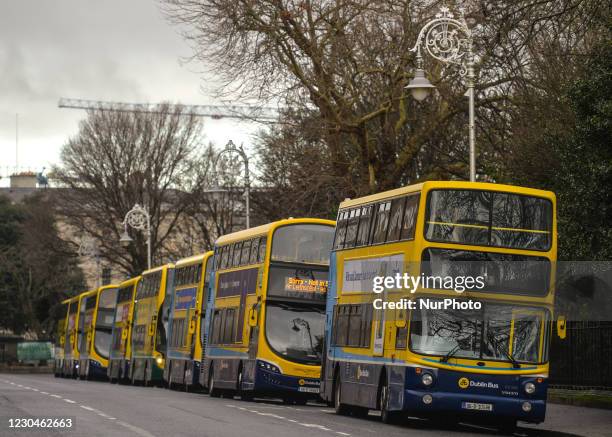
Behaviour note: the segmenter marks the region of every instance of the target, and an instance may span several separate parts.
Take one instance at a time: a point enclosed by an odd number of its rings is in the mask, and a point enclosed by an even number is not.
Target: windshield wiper
[[[458,343],[456,346],[452,348],[449,352],[440,359],[440,362],[446,363],[452,357],[460,350],[460,346]]]
[[[489,334],[487,336],[490,344],[492,344],[495,349],[496,350],[504,355],[512,364],[513,368],[517,369],[521,367],[518,361],[504,348]]]

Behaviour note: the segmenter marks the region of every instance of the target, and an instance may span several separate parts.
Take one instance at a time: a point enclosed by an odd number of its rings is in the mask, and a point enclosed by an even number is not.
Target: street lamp
[[[469,98],[469,145],[470,181],[474,182],[476,178],[475,133],[474,91],[475,81],[473,45],[472,35],[462,14],[460,19],[455,19],[448,7],[442,7],[436,16],[422,27],[417,38],[417,42],[411,51],[416,52],[417,60],[417,67],[414,77],[406,87],[417,101],[421,101],[426,98],[433,86],[424,75],[422,49],[435,59],[445,64],[454,64],[460,67],[459,72],[461,77],[466,77],[467,91],[465,95]]]
[[[250,228],[250,178],[248,158],[243,148],[242,144],[238,149],[231,139],[226,145],[224,149],[220,151],[214,160],[213,165],[214,174],[217,174],[217,167],[220,156],[225,153],[237,153],[243,159],[245,171],[244,181],[245,189],[246,229]],[[217,181],[215,186],[208,192],[219,193],[227,191],[219,187]]]
[[[151,269],[151,233],[150,216],[148,209],[136,203],[135,206],[126,214],[123,223],[124,227],[124,231],[120,238],[121,245],[128,246],[133,240],[128,233],[128,226],[130,227],[144,232],[147,239],[147,268]]]

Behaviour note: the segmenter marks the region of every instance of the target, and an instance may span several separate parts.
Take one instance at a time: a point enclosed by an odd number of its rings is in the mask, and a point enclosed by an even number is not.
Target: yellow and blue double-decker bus
[[[97,290],[92,290],[81,293],[79,297],[79,307],[76,342],[77,356],[73,358],[76,363],[75,368],[75,377],[82,377],[81,361],[83,358],[88,356],[89,345],[91,337],[91,324],[94,318],[95,306],[97,299]]]
[[[554,294],[553,273],[557,250],[556,236],[555,197],[551,192],[505,185],[453,181],[449,182],[425,182],[341,203],[330,266],[330,284],[327,299],[326,347],[321,394],[341,414],[365,415],[370,410],[380,410],[384,423],[408,415],[453,420],[461,418],[494,422],[505,428],[513,428],[518,420],[536,423],[544,421],[546,405],[549,342]]]
[[[192,387],[199,385],[200,367],[202,356],[202,341],[201,330],[203,325],[206,309],[208,282],[213,260],[213,251],[180,260],[175,263],[172,285],[168,335],[167,354],[164,372],[164,380],[169,388],[180,386],[188,390]]]
[[[207,312],[205,339],[206,345],[204,361],[202,367],[201,382],[213,397],[226,393],[236,393],[244,399],[256,396],[271,396],[294,402],[303,402],[318,395],[329,258],[335,223],[327,220],[290,218],[220,237],[215,244],[215,257],[211,280],[211,290]]]
[[[117,285],[108,285],[100,287],[92,293],[85,296],[85,312],[83,323],[84,334],[81,341],[79,364],[79,378],[84,379],[103,379],[107,378],[107,372],[110,349],[113,320],[117,298]]]
[[[147,385],[151,384],[162,385],[167,339],[167,316],[165,310],[170,300],[167,295],[173,269],[172,263],[143,271],[141,279],[137,286],[134,304],[133,326],[131,341],[131,350],[132,354],[129,367],[129,374],[132,384],[140,384]]]
[[[89,292],[85,292],[64,301],[68,306],[68,312],[65,331],[63,364],[61,376],[74,378],[78,376],[79,360],[79,345],[82,335],[82,325],[81,316],[84,315],[84,306],[83,297]]]
[[[64,346],[66,338],[66,330],[68,318],[69,300],[65,300],[61,302],[56,314],[56,329],[54,341],[54,376],[57,377],[61,376],[63,368],[64,356]]]
[[[110,382],[121,382],[128,380],[129,365],[131,357],[131,335],[133,320],[134,303],[136,288],[141,277],[140,276],[126,280],[118,285],[117,298],[113,319],[112,334],[107,375]]]

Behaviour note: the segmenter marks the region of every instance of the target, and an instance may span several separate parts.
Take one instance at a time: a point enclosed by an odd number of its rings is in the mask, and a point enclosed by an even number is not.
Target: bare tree
[[[103,259],[131,275],[138,274],[146,268],[146,239],[142,232],[130,230],[134,242],[127,250],[119,246],[120,235],[123,231],[122,222],[126,213],[137,203],[148,206],[151,217],[152,251],[156,263],[172,255],[172,248],[166,244],[186,216],[186,211],[193,205],[192,192],[196,181],[195,166],[201,135],[201,120],[180,107],[161,106],[154,113],[136,113],[101,111],[90,111],[86,119],[81,122],[78,134],[63,147],[61,156],[62,164],[53,170],[53,176],[62,186],[58,198],[58,210],[64,223],[68,225],[75,240],[87,235],[96,239]]]
[[[186,36],[195,48],[195,57],[224,75],[225,83],[220,91],[265,99],[280,98],[289,105],[319,118],[320,136],[327,150],[334,177],[355,174],[354,189],[358,194],[385,189],[421,179],[467,177],[467,105],[458,71],[433,62],[426,65],[438,94],[426,104],[416,104],[404,90],[414,71],[415,59],[410,51],[421,25],[433,16],[442,1],[381,0],[163,0],[165,11],[172,20],[187,26]],[[589,18],[601,5],[593,0],[529,0],[499,1],[482,0],[463,2],[468,16],[477,20],[473,28],[479,78],[477,103],[479,172],[495,178],[503,173],[503,162],[513,151],[508,131],[525,100],[516,96],[550,92],[538,80],[546,63],[542,57],[573,56],[585,44]],[[560,43],[560,49],[551,54],[545,50],[554,40]]]

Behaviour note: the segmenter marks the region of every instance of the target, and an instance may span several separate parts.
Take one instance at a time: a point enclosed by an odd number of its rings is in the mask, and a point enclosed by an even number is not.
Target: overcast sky
[[[188,104],[219,104],[212,97],[214,78],[204,75],[202,65],[181,62],[191,53],[188,44],[182,40],[177,29],[166,21],[159,10],[157,0],[0,0],[0,177],[15,166],[15,114],[19,113],[19,165],[36,169],[58,162],[62,144],[77,132],[79,120],[85,116],[84,111],[73,109],[58,109],[57,104],[59,97],[136,102],[157,102],[166,100]],[[261,126],[237,121],[204,119],[206,138],[221,146],[231,139],[237,144],[250,142],[250,135]]]

